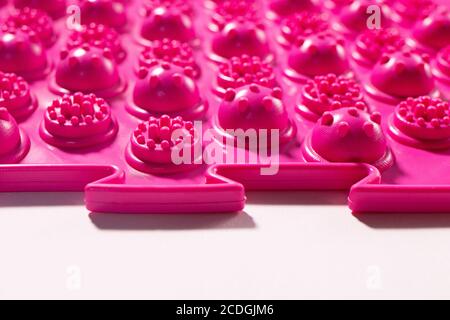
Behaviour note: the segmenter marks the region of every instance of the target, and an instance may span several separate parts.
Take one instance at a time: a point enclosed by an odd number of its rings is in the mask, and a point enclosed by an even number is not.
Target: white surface
[[[358,219],[351,214],[345,205],[345,193],[289,193],[250,193],[245,212],[233,215],[89,215],[82,203],[82,194],[0,194],[0,298],[125,298],[192,299],[365,298],[450,298],[450,215],[373,215]]]

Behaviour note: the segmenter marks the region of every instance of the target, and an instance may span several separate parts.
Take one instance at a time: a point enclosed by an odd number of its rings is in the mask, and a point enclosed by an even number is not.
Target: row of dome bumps
[[[447,9],[425,0],[399,0],[394,2],[394,13],[382,5],[383,21],[389,26],[381,30],[365,30],[366,10],[371,1],[327,1],[321,8],[308,1],[277,0],[269,2],[268,16],[278,26],[277,41],[283,49],[285,58],[278,62],[288,78],[303,85],[296,108],[304,118],[317,122],[316,127],[305,142],[304,157],[311,161],[358,161],[372,163],[382,169],[388,167],[392,161],[382,132],[380,114],[370,114],[359,85],[351,76],[351,70],[345,46],[346,40],[353,40],[352,60],[372,73],[364,90],[376,99],[397,105],[393,124],[399,129],[396,137],[402,142],[425,148],[448,148],[450,136],[449,103],[434,96],[434,78],[448,83],[450,78],[450,54],[448,32],[450,17]],[[170,139],[172,131],[183,127],[195,138],[191,120],[201,119],[207,110],[207,102],[203,100],[196,85],[200,70],[193,57],[192,47],[196,40],[192,22],[194,11],[185,1],[148,0],[142,11],[144,17],[138,38],[146,47],[139,57],[136,69],[137,79],[129,112],[145,121],[133,132],[129,162],[141,171],[153,172],[154,164],[168,165],[170,150],[179,143]],[[84,12],[101,12],[97,18],[87,15],[92,21],[72,33],[60,55],[60,61],[50,85],[51,90],[65,96],[48,107],[41,135],[47,142],[62,148],[83,148],[112,139],[117,131],[117,124],[105,99],[121,93],[126,85],[116,68],[127,55],[121,45],[119,33],[126,19],[124,8],[112,1],[89,1],[87,7],[97,8],[90,11],[81,5]],[[213,35],[205,50],[209,58],[219,64],[214,92],[223,99],[218,112],[218,124],[221,129],[252,128],[280,129],[282,143],[289,143],[296,134],[295,123],[289,119],[272,67],[274,57],[269,47],[259,4],[249,0],[231,1],[205,1],[211,11],[209,28]],[[0,60],[2,99],[0,103],[2,127],[14,128],[14,119],[5,113],[5,109],[20,121],[35,109],[36,102],[23,78],[31,81],[47,74],[50,66],[44,50],[54,42],[51,20],[44,11],[53,16],[52,4],[56,5],[61,1],[48,1],[43,8],[33,9],[26,7],[11,15],[0,32],[9,42],[0,44],[0,56],[18,47],[13,61]],[[0,150],[0,162],[17,162],[24,156],[27,143],[17,128],[8,130],[9,147]],[[80,70],[93,75],[87,81],[79,79]],[[413,21],[420,21],[412,27],[413,31],[406,35],[403,27],[411,27]],[[334,12],[339,17],[336,22],[330,23],[329,15]],[[422,23],[424,14],[429,17],[426,24]],[[371,146],[362,150],[358,145]],[[157,95],[162,90],[169,95]]]

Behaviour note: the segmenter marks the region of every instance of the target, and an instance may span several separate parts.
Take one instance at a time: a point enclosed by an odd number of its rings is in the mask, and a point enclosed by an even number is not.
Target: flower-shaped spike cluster
[[[32,100],[28,83],[21,77],[13,73],[6,73],[0,72],[0,107],[6,108],[16,119],[28,116],[34,109],[35,106]]]
[[[114,138],[117,132],[117,125],[112,116],[110,106],[104,99],[100,98],[93,94],[85,94],[78,92],[72,95],[65,95],[60,99],[56,99],[48,107],[44,117],[44,122],[40,132],[43,139],[49,143],[58,147],[67,148],[83,148],[93,146],[107,141]]]
[[[52,19],[44,12],[38,9],[26,7],[25,8],[18,10],[12,12],[7,18],[5,24],[12,27],[17,28],[24,26],[26,26],[34,32],[44,44],[47,47],[52,45],[56,39],[56,36],[54,32]]]
[[[70,34],[66,44],[68,49],[72,49],[87,44],[97,47],[104,50],[110,51],[118,63],[122,62],[126,58],[126,53],[122,46],[118,33],[113,29],[107,26],[101,24],[93,23],[89,23],[91,24],[81,26],[75,30]]]
[[[156,174],[166,174],[186,170],[190,168],[194,165],[193,155],[196,147],[201,148],[201,140],[192,122],[183,120],[180,116],[173,118],[167,115],[162,115],[160,118],[150,117],[148,121],[140,123],[131,138],[131,142],[127,151],[126,157],[129,164],[139,171]],[[173,153],[188,157],[189,163],[179,163],[172,158]]]
[[[333,74],[329,74],[325,76],[316,76],[314,79],[308,80],[304,87],[301,99],[301,103],[318,116],[322,115],[324,112],[344,108],[355,107],[361,110],[367,110],[368,108],[365,102],[359,85],[354,79],[341,76],[337,76]]]
[[[13,0],[13,3],[16,8],[21,8],[30,7],[35,8],[41,10],[45,12],[53,18],[58,18],[64,15],[66,11],[67,5],[66,0],[47,0],[43,1],[29,0]]]
[[[450,139],[450,107],[449,102],[427,96],[415,98],[409,98],[398,105],[395,116],[395,125],[406,134],[418,139],[432,140],[441,139]]]
[[[178,116],[179,117],[172,118],[167,115],[164,115],[159,118],[152,117],[151,116],[147,122],[142,122],[134,132],[135,141],[140,145],[145,146],[150,150],[163,150],[167,151],[176,145],[183,142],[183,139],[178,137],[175,139],[172,135],[175,130],[184,130],[185,134],[189,134],[193,140],[195,131],[192,121],[184,121],[182,117]]]
[[[283,38],[284,38],[282,42],[288,42],[285,44],[289,44],[297,46],[301,45],[305,40],[305,38],[311,35],[319,33],[325,31],[329,28],[329,24],[327,20],[327,16],[319,13],[309,12],[304,11],[288,17],[283,20],[281,27],[281,34]]]
[[[385,53],[390,53],[401,50],[406,46],[405,38],[396,28],[387,28],[385,29],[374,29],[365,31],[357,38],[354,51],[352,54],[354,59],[364,65],[369,66],[373,66],[381,57]]]
[[[223,64],[219,65],[219,73],[217,77],[217,83],[218,87],[217,90],[219,93],[229,88],[235,88],[254,83],[268,87],[272,87],[276,86],[276,81],[274,72],[271,64],[261,61],[261,57],[256,56],[243,55],[239,57],[233,57]]]
[[[169,63],[185,68],[187,74],[192,73],[193,78],[198,78],[200,75],[200,69],[195,60],[194,57],[192,48],[190,44],[164,38],[165,39],[152,41],[149,46],[142,51],[139,57],[139,67],[149,68],[156,65],[161,61]]]

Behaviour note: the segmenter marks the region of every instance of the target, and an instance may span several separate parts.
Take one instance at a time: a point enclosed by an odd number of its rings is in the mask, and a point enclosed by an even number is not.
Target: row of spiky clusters
[[[124,50],[118,33],[113,29],[102,24],[90,23],[91,24],[81,26],[73,31],[69,36],[66,43],[67,48],[70,49],[76,48],[88,44],[99,48],[111,52],[117,62],[123,61],[126,55]]]
[[[400,103],[397,110],[398,114],[408,122],[412,124],[416,124],[421,127],[426,128],[444,128],[450,126],[450,111],[449,102],[427,96],[423,96],[415,99],[414,98],[410,98]]]
[[[35,33],[46,46],[50,46],[54,41],[55,34],[53,26],[53,22],[51,18],[44,12],[38,9],[26,7],[19,10],[13,11],[6,19],[5,24],[13,28],[27,27]]]
[[[180,116],[173,118],[167,115],[162,115],[160,118],[150,117],[148,121],[140,123],[134,132],[134,136],[138,144],[147,146],[149,150],[153,150],[158,149],[167,150],[183,141],[181,138],[177,139],[172,139],[172,135],[175,130],[185,129],[187,134],[189,134],[193,139],[195,130],[192,122],[183,120]]]
[[[257,56],[242,55],[241,57],[233,57],[219,66],[219,85],[221,84],[220,80],[224,75],[227,79],[227,83],[228,87],[239,87],[247,84],[256,83],[266,86],[273,86],[275,83],[274,79],[275,77],[272,65],[263,61]]]
[[[192,72],[194,77],[197,77],[199,72],[199,68],[195,60],[192,48],[190,44],[166,38],[165,39],[152,41],[151,44],[142,51],[139,57],[139,66],[145,68],[149,68],[154,66],[161,62],[167,62],[188,69],[187,73]]]
[[[284,38],[292,45],[300,45],[304,43],[305,38],[311,35],[316,34],[328,30],[330,26],[325,15],[320,13],[304,11],[293,15],[286,18],[282,21],[281,28],[281,33]]]
[[[21,77],[13,73],[6,73],[0,72],[0,103],[6,101],[12,101],[20,97],[24,97],[28,95],[30,91],[28,83]]]
[[[332,109],[338,109],[344,107],[350,107],[354,106],[362,110],[368,109],[363,99],[360,86],[354,79],[343,76],[337,76],[334,74],[329,74],[325,76],[316,76],[314,79],[308,80],[304,88],[305,92],[311,97],[323,105],[328,105]]]
[[[102,121],[110,115],[110,106],[104,99],[98,98],[93,94],[86,95],[79,92],[72,95],[65,95],[61,100],[55,99],[47,109],[50,119],[57,122],[63,126],[68,126],[91,125]]]
[[[216,25],[220,31],[228,22],[239,20],[247,22],[253,22],[261,25],[261,17],[258,11],[258,9],[255,3],[244,0],[226,0],[217,3],[214,9],[214,13],[211,18],[212,23]]]

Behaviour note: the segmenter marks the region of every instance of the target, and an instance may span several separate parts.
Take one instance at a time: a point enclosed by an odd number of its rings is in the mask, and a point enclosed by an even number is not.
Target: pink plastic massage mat
[[[237,212],[245,208],[245,190],[349,190],[349,206],[354,213],[427,212],[450,212],[450,5],[448,0],[322,0],[148,0],[136,1],[80,0],[2,1],[0,6],[0,192],[61,191],[84,191],[87,209],[93,212],[139,213]],[[232,135],[229,130],[257,133],[258,145]],[[189,161],[173,160],[176,153]]]

